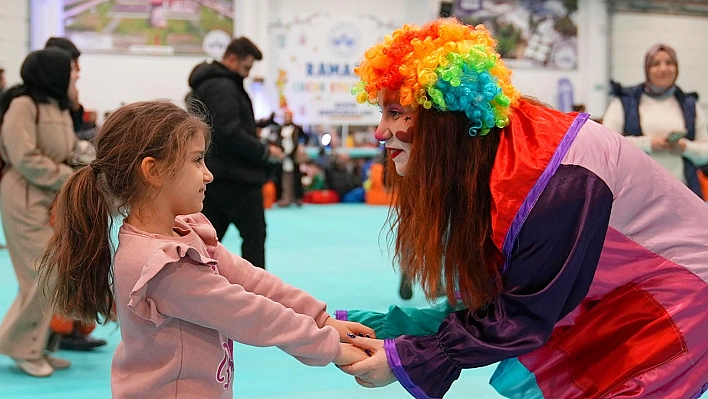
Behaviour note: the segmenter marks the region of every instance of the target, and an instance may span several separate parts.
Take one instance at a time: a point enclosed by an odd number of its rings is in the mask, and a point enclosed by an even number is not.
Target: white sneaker
[[[70,361],[47,354],[46,353],[44,357],[51,367],[55,370],[62,370],[67,369],[71,366],[71,362]]]
[[[43,356],[43,358],[31,360],[29,359],[21,359],[13,358],[19,368],[29,375],[36,377],[47,377],[53,374],[54,370],[47,360]]]

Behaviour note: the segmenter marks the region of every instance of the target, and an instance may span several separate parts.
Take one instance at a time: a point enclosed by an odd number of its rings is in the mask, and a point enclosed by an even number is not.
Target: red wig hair
[[[399,262],[401,271],[414,280],[419,281],[428,299],[433,299],[442,283],[449,301],[454,302],[455,292],[458,288],[467,308],[474,309],[488,302],[501,291],[500,267],[503,260],[501,253],[491,240],[491,195],[489,181],[500,138],[499,127],[485,136],[471,137],[468,133],[471,121],[461,112],[443,112],[419,107],[413,134],[413,142],[406,177],[397,176],[392,162],[388,162],[387,179],[397,194],[397,199],[389,213],[389,222],[395,237],[395,260]]]

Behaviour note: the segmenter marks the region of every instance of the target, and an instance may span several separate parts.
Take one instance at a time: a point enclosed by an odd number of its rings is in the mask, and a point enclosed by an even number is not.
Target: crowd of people
[[[330,316],[324,303],[265,270],[266,225],[262,188],[271,175],[277,176],[280,205],[301,204],[299,143],[303,128],[292,123],[292,113],[263,140],[257,129],[273,124],[273,117],[257,121],[244,82],[263,52],[245,36],[233,39],[220,60],[198,64],[191,72],[186,108],[162,100],[126,104],[110,114],[90,142],[78,138],[83,112],[76,87],[80,52],[67,39],[51,38],[46,48],[29,53],[21,68],[22,84],[6,90],[0,99],[0,155],[6,164],[0,186],[0,214],[20,292],[0,325],[0,350],[31,376],[48,376],[71,363],[52,354],[64,342],[104,344],[89,335],[92,322],[118,320],[122,338],[113,357],[111,387],[113,398],[199,395],[223,398],[233,397],[233,341],[256,346],[276,346],[309,367],[334,363],[363,387],[374,388],[398,382],[415,398],[442,398],[463,370],[499,363],[490,383],[505,398],[548,397],[697,398],[708,389],[708,315],[704,310],[708,303],[708,210],[697,182],[697,170],[708,162],[708,126],[696,96],[677,87],[678,55],[664,43],[650,48],[645,57],[646,82],[630,88],[615,84],[612,99],[600,125],[583,113],[562,113],[518,91],[488,29],[443,18],[419,26],[405,25],[367,51],[355,73],[361,79],[353,90],[357,100],[382,110],[375,138],[386,145],[386,184],[395,197],[388,215],[394,261],[401,272],[401,296],[410,297],[412,284],[419,284],[428,300],[444,299],[429,309],[391,307],[388,312],[343,309]],[[243,239],[240,255],[231,253],[220,242],[232,223]],[[111,246],[112,221],[120,221],[117,252]],[[69,324],[63,336],[51,330],[56,320]]]

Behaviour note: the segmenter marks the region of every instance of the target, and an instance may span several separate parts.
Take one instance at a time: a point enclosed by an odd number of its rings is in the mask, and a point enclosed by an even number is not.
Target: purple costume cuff
[[[394,375],[402,386],[416,399],[436,399],[429,396],[419,387],[412,381],[401,364],[401,361],[396,350],[395,341],[392,339],[386,339],[384,342],[384,348],[389,365]]]
[[[335,319],[337,320],[348,321],[348,311],[346,310],[336,310],[335,313]]]

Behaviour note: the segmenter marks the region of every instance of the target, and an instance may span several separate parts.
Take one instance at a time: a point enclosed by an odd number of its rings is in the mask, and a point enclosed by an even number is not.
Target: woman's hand
[[[340,347],[339,351],[337,355],[332,362],[339,366],[344,366],[352,364],[368,358],[368,356],[363,349],[359,348],[348,343],[340,343]]]
[[[676,143],[671,144],[669,151],[670,152],[674,154],[680,155],[683,154],[686,148],[686,143],[687,139],[681,138],[683,139],[679,139]]]
[[[349,342],[354,345],[369,353],[371,356],[351,365],[341,366],[340,369],[346,373],[355,376],[355,380],[361,385],[368,388],[380,387],[391,384],[397,380],[389,366],[384,348],[383,349],[384,341],[382,340],[372,339],[360,337],[350,338]]]
[[[325,321],[324,326],[332,326],[339,332],[340,336],[340,340],[347,343],[349,334],[353,334],[355,336],[374,338],[376,337],[374,330],[366,326],[359,323],[339,320],[331,317]]]
[[[667,152],[671,150],[672,144],[668,141],[666,137],[654,136],[651,141],[651,148],[652,152],[656,153],[663,152]]]
[[[657,136],[651,139],[651,146],[652,152],[656,153],[663,152],[668,152],[674,154],[681,155],[685,151],[686,145],[686,139],[682,138],[675,142],[671,142],[667,140],[667,138]]]

